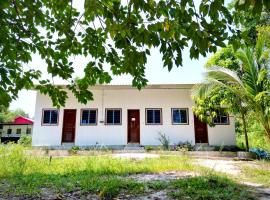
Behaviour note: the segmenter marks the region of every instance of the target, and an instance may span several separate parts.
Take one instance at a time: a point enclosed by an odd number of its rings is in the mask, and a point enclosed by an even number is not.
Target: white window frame
[[[148,125],[162,125],[163,123],[163,121],[162,108],[146,108],[145,111],[145,124]],[[154,110],[152,111],[159,110],[160,112],[160,122],[158,123],[152,122],[154,123],[148,123],[147,119],[148,121],[148,116],[147,111],[150,110]],[[153,120],[154,122],[154,119]]]
[[[105,111],[105,125],[122,125],[122,109],[120,108],[106,108]],[[115,122],[111,123],[108,123],[107,120],[107,111],[114,111],[115,110],[119,110],[120,112],[120,123],[113,123]],[[114,119],[113,120],[114,122]]]
[[[189,109],[187,108],[171,108],[171,117],[172,125],[189,125]],[[173,121],[173,114],[174,110],[185,110],[186,112],[186,116],[187,122],[185,123],[178,123]]]
[[[58,126],[59,122],[59,110],[57,109],[51,109],[49,108],[47,109],[48,108],[42,110],[42,118],[41,125],[44,126]],[[57,111],[57,123],[51,123],[51,111]],[[49,123],[45,123],[43,122],[44,120],[44,115],[45,111],[50,111],[50,121],[49,119],[50,122]]]
[[[98,122],[98,109],[94,108],[85,108],[81,109],[80,124],[82,126],[96,126]],[[82,123],[82,121],[83,111],[89,111],[89,113],[88,117],[89,123]],[[95,123],[90,123],[90,111],[94,111],[96,112],[96,116]]]

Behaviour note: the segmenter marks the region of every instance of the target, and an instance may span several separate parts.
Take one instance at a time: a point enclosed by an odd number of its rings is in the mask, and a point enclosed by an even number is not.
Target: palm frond
[[[236,72],[226,68],[217,66],[210,67],[206,75],[206,79],[214,79],[218,80],[222,82],[225,82],[229,84],[236,84],[240,86],[240,87],[244,87],[243,83],[239,77],[238,76]]]
[[[194,85],[191,91],[191,96],[194,98],[200,98],[202,99],[208,96],[212,90],[216,88],[217,86],[218,88],[218,84],[211,82],[205,81],[205,82],[198,84]]]

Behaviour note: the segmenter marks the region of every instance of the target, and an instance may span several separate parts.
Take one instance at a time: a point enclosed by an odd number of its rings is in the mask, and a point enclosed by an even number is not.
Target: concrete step
[[[126,147],[140,147],[142,146],[138,143],[127,143]]]
[[[142,146],[138,143],[128,143],[124,148],[123,150],[125,151],[142,152],[140,151],[144,152],[145,150],[143,146]]]
[[[208,143],[198,143],[196,144],[195,145],[194,150],[197,151],[212,151],[216,148],[212,146],[211,145],[210,147]]]

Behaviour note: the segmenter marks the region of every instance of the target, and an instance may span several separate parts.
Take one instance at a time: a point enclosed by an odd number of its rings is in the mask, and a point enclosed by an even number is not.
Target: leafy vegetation
[[[264,130],[261,124],[256,121],[256,119],[254,119],[254,115],[251,113],[246,116],[248,135],[249,143],[249,147],[252,148],[260,148],[270,152],[270,144],[269,140],[266,136],[264,132]],[[246,147],[245,142],[245,137],[243,133],[243,129],[242,120],[238,118],[236,118],[236,127],[237,139],[236,137],[237,146],[243,149]]]
[[[214,112],[222,107],[226,107],[229,111],[240,115],[243,123],[243,130],[245,135],[247,151],[249,149],[246,117],[248,112],[252,112],[257,122],[261,124],[264,129],[265,134],[270,140],[270,115],[269,110],[270,100],[269,96],[270,86],[270,74],[269,61],[270,57],[269,50],[266,45],[266,40],[263,34],[257,41],[256,47],[252,48],[246,47],[235,52],[234,55],[230,54],[230,48],[216,55],[214,59],[217,59],[219,64],[226,66],[213,66],[208,68],[205,82],[196,86],[193,91],[194,98],[198,106],[194,108],[195,114],[199,115],[201,119],[208,118],[212,118],[216,116],[216,112]],[[231,62],[226,62],[227,58]],[[209,95],[214,93],[214,96]],[[213,63],[211,60],[209,64]]]
[[[22,135],[18,141],[18,145],[19,144],[26,147],[31,147],[32,143],[32,136],[28,135]]]
[[[159,135],[158,139],[162,146],[163,150],[169,150],[170,148],[170,140],[168,136],[165,135],[167,134],[159,132],[158,135]]]
[[[146,1],[141,0],[124,2],[119,0],[85,0],[83,9],[79,10],[72,1],[28,0],[11,0],[2,2],[0,6],[0,22],[1,26],[0,43],[0,105],[8,106],[12,99],[16,99],[19,91],[24,88],[28,89],[33,88],[35,80],[39,85],[35,88],[42,93],[50,96],[55,106],[63,106],[67,97],[67,91],[54,85],[52,80],[42,77],[41,71],[35,67],[29,66],[34,54],[38,55],[45,63],[49,77],[56,77],[68,81],[68,88],[82,104],[93,98],[92,93],[88,90],[89,86],[111,82],[111,75],[130,74],[133,78],[133,85],[140,88],[146,85],[147,81],[145,77],[145,65],[152,48],[158,48],[162,55],[163,65],[171,70],[173,65],[182,66],[182,49],[190,44],[190,58],[196,58],[200,55],[204,56],[209,52],[215,52],[218,47],[224,47],[226,40],[233,43],[236,48],[240,44],[239,37],[245,37],[234,24],[243,24],[247,19],[238,20],[239,12],[246,12],[246,7],[250,9],[250,15],[254,17],[260,17],[265,11],[269,11],[270,7],[268,1],[258,1],[254,4],[250,1],[237,0],[230,11],[225,5],[225,1],[216,0],[210,1],[201,0],[198,7],[194,5],[194,0]],[[88,61],[84,68],[84,76],[75,81],[73,76],[78,66],[72,61],[79,56]],[[105,63],[110,66],[108,71],[105,67]]]

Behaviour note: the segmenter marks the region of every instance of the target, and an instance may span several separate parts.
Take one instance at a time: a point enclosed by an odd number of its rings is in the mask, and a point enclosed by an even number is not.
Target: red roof
[[[33,120],[22,116],[19,116],[15,118],[12,124],[29,124],[31,125],[35,122]]]

